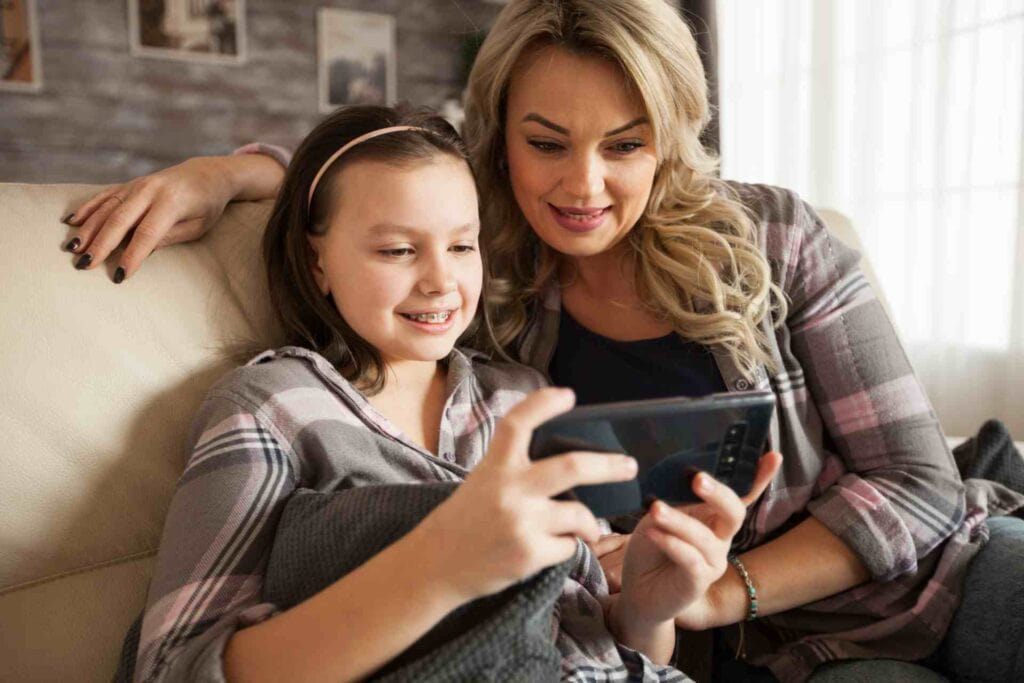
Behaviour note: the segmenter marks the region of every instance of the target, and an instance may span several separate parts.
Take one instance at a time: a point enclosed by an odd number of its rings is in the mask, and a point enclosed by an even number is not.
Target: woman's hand
[[[781,463],[781,455],[770,452],[761,458],[752,491],[742,498],[705,473],[694,478],[694,491],[704,501],[700,504],[671,507],[661,502],[655,503],[637,526],[625,547],[604,553],[601,564],[614,575],[621,573],[620,596],[617,605],[622,616],[627,612],[644,623],[659,623],[672,618],[678,626],[698,631],[715,622],[716,606],[715,584],[725,572],[732,539],[741,527],[748,506],[759,497],[775,475]],[[621,569],[613,565],[621,557]]]
[[[574,556],[579,538],[592,543],[600,537],[600,525],[586,506],[579,502],[551,500],[554,495],[581,485],[631,480],[636,474],[636,461],[625,456],[580,452],[569,453],[533,462],[527,457],[532,430],[546,420],[572,408],[575,398],[570,390],[548,388],[532,393],[500,421],[486,456],[448,501],[437,507],[412,533],[434,540],[421,546],[437,548],[436,556],[423,559],[434,564],[437,575],[455,582],[447,587],[456,590],[462,601],[493,593],[543,569]]]
[[[80,229],[65,248],[80,255],[75,268],[88,269],[102,263],[131,232],[126,248],[120,259],[117,281],[132,275],[151,252],[163,246],[198,239],[214,224],[232,198],[260,198],[274,195],[284,171],[279,163],[264,155],[249,154],[223,157],[194,157],[174,166],[103,190],[92,197],[65,219],[66,224]]]

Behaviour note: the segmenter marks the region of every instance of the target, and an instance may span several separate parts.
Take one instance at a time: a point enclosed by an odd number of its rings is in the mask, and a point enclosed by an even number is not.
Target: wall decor
[[[131,54],[138,56],[180,60],[236,64],[244,63],[246,56],[245,0],[128,0]]]
[[[326,113],[340,106],[354,104],[369,104],[390,105],[396,101],[396,62],[395,19],[390,15],[322,7],[318,11],[318,53],[319,109]]]
[[[42,76],[40,60],[40,43],[38,35],[38,22],[36,16],[35,0],[0,0],[0,90],[32,92],[40,90],[42,85]]]

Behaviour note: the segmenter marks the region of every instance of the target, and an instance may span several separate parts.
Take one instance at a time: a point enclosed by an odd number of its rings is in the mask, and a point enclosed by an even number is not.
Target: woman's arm
[[[66,224],[79,228],[68,249],[80,255],[75,267],[91,269],[104,261],[130,231],[134,230],[119,261],[122,278],[131,276],[154,249],[176,243],[198,239],[217,221],[229,201],[274,198],[285,173],[282,164],[286,157],[283,150],[255,145],[242,148],[244,152],[227,156],[195,157],[175,166],[105,189],[88,200],[65,219]]]
[[[776,539],[741,555],[741,560],[756,586],[759,616],[766,616],[804,605],[842,592],[867,581],[871,577],[860,558],[843,541],[812,516]],[[737,569],[731,565],[710,590],[706,608],[682,611],[676,620],[676,625],[688,630],[701,630],[740,622],[746,619],[750,603],[747,588]]]
[[[678,615],[706,602],[709,591],[723,576],[732,539],[742,525],[747,505],[758,498],[774,477],[781,463],[778,453],[769,453],[761,458],[751,491],[743,499],[707,474],[701,474],[693,480],[694,492],[704,502],[673,508],[660,502],[654,504],[636,527],[627,546],[621,571],[621,591],[609,609],[609,625],[619,641],[646,654],[655,662],[668,663],[675,646],[675,622]]]
[[[938,547],[961,522],[964,514],[963,486],[925,392],[913,371],[891,323],[856,264],[860,256],[833,237],[809,207],[796,199],[790,228],[792,245],[783,283],[792,305],[783,333],[800,369],[790,369],[788,382],[807,394],[821,420],[825,445],[842,459],[821,493],[806,504],[809,517],[788,532],[741,557],[758,590],[759,614],[772,614],[834,595],[870,580],[887,581],[916,570],[918,559]],[[746,591],[735,569],[730,568],[708,596],[717,604],[705,614],[680,614],[679,624],[686,628],[704,628],[738,621],[746,616]]]

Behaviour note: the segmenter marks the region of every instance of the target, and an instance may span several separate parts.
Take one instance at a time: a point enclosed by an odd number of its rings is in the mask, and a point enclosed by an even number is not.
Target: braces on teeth
[[[446,312],[418,314],[403,314],[407,317],[413,320],[421,322],[429,322],[434,323],[445,322],[451,316],[451,311],[444,311]]]

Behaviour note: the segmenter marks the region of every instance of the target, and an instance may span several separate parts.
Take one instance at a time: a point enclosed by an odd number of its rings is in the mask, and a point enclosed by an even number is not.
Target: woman
[[[686,631],[728,626],[723,636],[747,661],[716,665],[722,675],[775,676],[784,680],[806,680],[821,663],[845,659],[925,660],[955,676],[996,660],[1023,662],[1017,641],[1000,657],[974,649],[957,635],[978,629],[974,615],[994,591],[1000,597],[995,629],[1020,628],[1024,596],[1007,594],[1007,586],[1020,585],[1020,563],[995,562],[986,584],[969,565],[991,531],[995,539],[973,565],[1002,547],[1024,547],[1022,521],[985,519],[1021,509],[1024,499],[992,483],[960,480],[937,421],[886,317],[856,265],[857,255],[832,238],[812,210],[788,190],[715,180],[715,162],[697,142],[708,115],[704,77],[692,37],[673,9],[663,2],[640,0],[513,0],[502,12],[478,56],[469,82],[466,131],[483,198],[485,236],[494,278],[493,295],[503,308],[496,331],[519,358],[577,391],[580,402],[769,387],[778,397],[771,446],[785,455],[784,465],[734,541],[739,561],[675,620]],[[132,226],[139,225],[119,264],[129,276],[157,243],[193,237],[234,197],[271,196],[281,173],[266,156],[250,155],[196,160],[99,194],[79,210],[73,224],[83,226],[76,252],[100,262]],[[612,537],[597,544],[611,581],[615,581],[625,538]],[[859,663],[864,676],[928,676],[924,666],[878,670],[879,663]],[[1007,668],[992,676],[1024,675]]]

